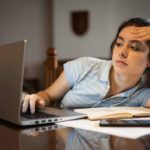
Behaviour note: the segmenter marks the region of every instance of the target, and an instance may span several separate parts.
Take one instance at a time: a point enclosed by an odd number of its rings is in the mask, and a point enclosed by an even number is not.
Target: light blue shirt
[[[105,98],[110,88],[109,74],[112,66],[112,61],[108,60],[103,60],[90,57],[83,57],[78,59],[68,62],[64,64],[64,68],[65,74],[68,80],[68,81],[72,88],[64,96],[61,102],[61,106],[63,107],[72,108],[90,107],[117,106],[144,106],[150,96],[150,89],[145,87],[143,87],[143,82],[141,82],[136,86],[128,90],[118,94],[112,97],[106,98]]]
[[[72,129],[72,130],[69,135],[68,140],[66,144],[65,150],[111,150],[110,145],[109,139],[110,139],[108,135],[101,133],[79,129]]]
[[[72,88],[64,96],[61,101],[61,106],[63,107],[70,108],[93,107],[101,107],[105,106],[109,107],[114,106],[144,106],[147,101],[150,97],[150,89],[143,86],[143,80],[136,86],[128,90],[118,94],[112,97],[106,98],[106,96],[110,88],[110,83],[109,78],[110,70],[112,66],[112,62],[107,60],[103,60],[89,57],[84,57],[66,63],[65,65],[64,63],[64,71],[69,83]],[[68,141],[66,145],[66,150],[99,150],[103,149],[108,150],[110,149],[109,144],[109,140],[108,135],[106,135],[94,132],[78,129],[73,129],[69,136]]]

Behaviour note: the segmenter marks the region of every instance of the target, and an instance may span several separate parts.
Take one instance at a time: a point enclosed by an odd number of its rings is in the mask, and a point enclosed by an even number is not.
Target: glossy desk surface
[[[66,144],[69,140],[64,136],[66,132],[67,132],[74,129],[63,127],[64,126],[52,125],[40,126],[24,128],[21,128],[17,126],[1,121],[0,122],[0,150],[62,150],[66,149]],[[150,150],[150,135],[145,136],[138,139],[134,140],[123,138],[112,136],[106,135],[109,140],[109,149],[114,150]],[[106,148],[102,147],[99,145],[98,149],[101,150],[108,150],[107,145]],[[90,131],[86,131],[89,133],[87,134],[91,134],[94,132]],[[80,145],[84,144],[81,141]],[[88,150],[92,149],[89,146]]]

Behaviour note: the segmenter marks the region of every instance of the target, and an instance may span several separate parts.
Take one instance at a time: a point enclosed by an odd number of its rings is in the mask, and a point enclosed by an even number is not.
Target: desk
[[[12,125],[6,123],[2,121],[0,121],[0,150],[64,150],[65,148],[67,143],[66,144],[63,138],[68,129],[71,131],[74,129],[70,129],[62,126],[43,126],[28,128],[22,128]],[[100,144],[99,144],[96,150],[124,150],[149,150],[150,148],[150,135],[134,140],[112,136],[106,135],[106,137],[103,133],[103,138],[104,136],[106,141],[108,138],[108,146],[104,143],[102,144],[102,148]],[[81,138],[83,138],[80,142],[80,148],[78,147],[73,148],[75,149],[82,150],[81,146],[83,141],[85,142],[86,142],[86,140],[84,141],[84,137]],[[96,133],[92,131],[88,131],[87,134],[89,135],[96,134]],[[92,150],[90,146],[83,150]],[[87,130],[83,130],[84,133]],[[55,131],[58,134],[54,134]],[[110,144],[110,148],[108,148],[109,146]],[[69,140],[66,141],[68,142]]]

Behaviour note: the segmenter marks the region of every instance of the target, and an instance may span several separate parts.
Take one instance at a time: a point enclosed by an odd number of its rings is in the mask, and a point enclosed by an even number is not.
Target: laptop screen
[[[21,100],[21,96],[23,81],[24,68],[25,50],[26,40],[22,40],[24,41],[21,41],[5,45],[1,46],[0,47],[0,118],[6,120],[7,120],[18,123],[17,122],[19,121]]]

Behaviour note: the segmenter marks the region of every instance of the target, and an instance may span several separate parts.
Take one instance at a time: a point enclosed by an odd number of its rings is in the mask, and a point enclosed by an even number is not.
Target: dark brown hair
[[[142,18],[132,18],[124,22],[119,26],[116,36],[113,41],[111,45],[111,53],[112,53],[117,39],[119,34],[124,28],[129,26],[142,27],[150,26],[150,21],[146,19]],[[144,73],[146,78],[146,86],[150,88],[150,68],[147,68]],[[147,40],[146,43],[147,44],[149,48],[149,53],[148,58],[150,61],[150,40]]]

